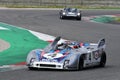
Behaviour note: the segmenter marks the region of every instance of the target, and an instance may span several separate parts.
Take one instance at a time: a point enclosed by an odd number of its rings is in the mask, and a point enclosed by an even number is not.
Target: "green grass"
[[[115,20],[119,22],[120,22],[120,16],[118,17],[116,17]]]

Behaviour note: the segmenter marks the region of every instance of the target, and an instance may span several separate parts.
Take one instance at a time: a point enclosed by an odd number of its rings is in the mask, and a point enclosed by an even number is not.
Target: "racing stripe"
[[[43,56],[45,53],[43,50],[40,57],[41,60],[43,57]]]
[[[38,50],[36,50],[37,60],[40,61],[40,51]]]
[[[67,50],[60,51],[62,52],[62,54],[65,54],[58,59],[58,62],[65,60],[71,53],[68,52]],[[63,52],[64,52],[64,53]]]

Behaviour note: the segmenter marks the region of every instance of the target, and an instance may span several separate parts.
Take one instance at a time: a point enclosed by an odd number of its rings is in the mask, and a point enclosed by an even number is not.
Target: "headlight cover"
[[[65,15],[67,13],[64,12],[61,14]]]
[[[78,16],[80,16],[80,13],[77,13]]]
[[[31,58],[30,62],[31,66],[35,60],[35,58]]]

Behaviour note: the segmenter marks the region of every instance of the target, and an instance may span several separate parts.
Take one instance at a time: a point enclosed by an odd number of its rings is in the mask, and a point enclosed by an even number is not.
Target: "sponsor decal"
[[[63,54],[57,53],[51,53],[53,54],[50,53],[42,55],[46,58],[51,59],[59,58],[63,56]]]
[[[50,59],[46,58],[48,59],[43,59],[40,61],[45,62],[59,62],[55,59]]]
[[[100,56],[100,55],[99,51],[95,51],[94,53],[93,51],[93,58],[97,60]]]

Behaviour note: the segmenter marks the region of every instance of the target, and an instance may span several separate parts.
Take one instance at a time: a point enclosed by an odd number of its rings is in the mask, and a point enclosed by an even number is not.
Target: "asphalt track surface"
[[[4,72],[0,72],[0,80],[120,80],[120,36],[120,25],[107,24],[99,23],[95,23],[82,20],[83,21],[69,20],[60,20],[59,18],[58,11],[56,10],[0,10],[0,22],[4,22],[10,24],[32,30],[48,34],[55,36],[61,36],[66,39],[75,40],[85,42],[96,42],[101,38],[105,38],[107,42],[106,50],[107,56],[107,63],[105,68],[91,68],[80,71],[70,71],[52,70],[47,70],[29,71],[27,68],[16,70]],[[119,14],[120,12],[119,10],[83,10],[82,13],[84,17],[89,16],[101,15],[114,14]]]

